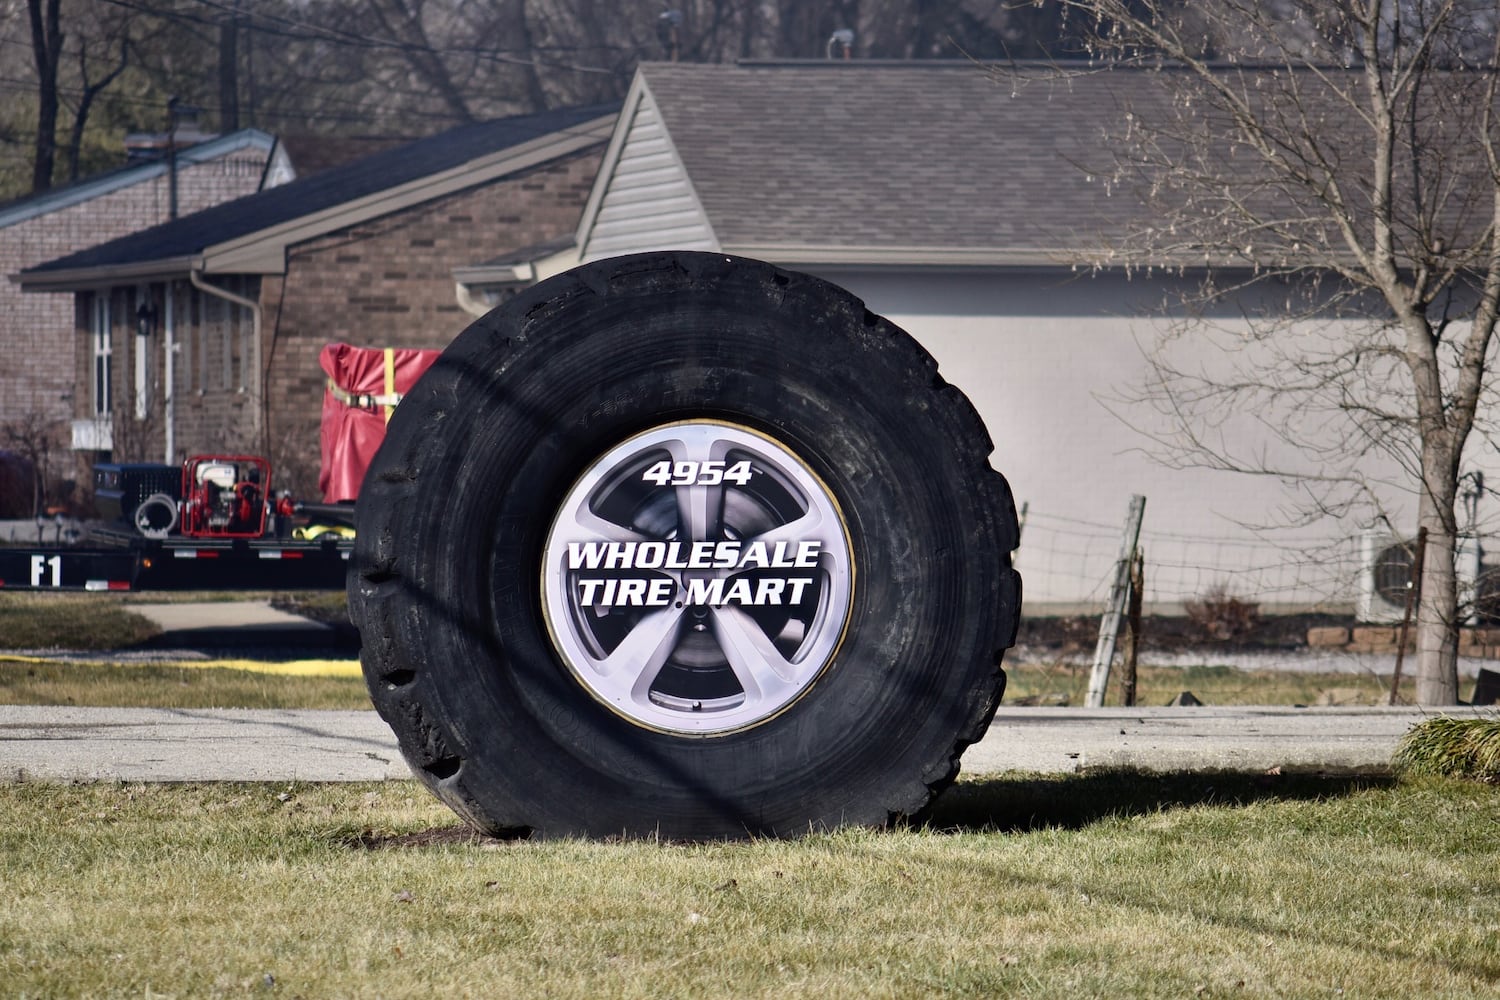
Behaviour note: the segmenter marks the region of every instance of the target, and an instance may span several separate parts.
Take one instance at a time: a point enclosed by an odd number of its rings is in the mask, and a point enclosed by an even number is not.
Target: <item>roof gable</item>
[[[665,249],[716,250],[719,243],[687,172],[664,125],[648,83],[638,74],[633,83],[599,174],[601,181],[594,188],[579,224],[577,242],[585,261],[625,252]]]

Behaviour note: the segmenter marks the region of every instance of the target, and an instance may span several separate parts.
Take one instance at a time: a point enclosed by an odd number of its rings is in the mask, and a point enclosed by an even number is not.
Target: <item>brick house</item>
[[[291,178],[295,174],[284,150],[265,132],[249,128],[220,137],[211,137],[177,151],[170,162],[164,155],[0,206],[0,267],[6,275],[165,222],[172,216],[174,196],[179,214],[190,213],[249,194]],[[77,407],[75,304],[71,293],[23,294],[18,284],[0,281],[0,427],[42,429],[62,443],[70,426],[74,448],[109,447],[109,422]]]
[[[178,462],[186,454],[243,450],[269,456],[279,485],[304,496],[316,496],[319,413],[325,384],[317,354],[326,343],[343,342],[360,347],[441,348],[473,319],[455,291],[453,269],[504,250],[549,240],[575,227],[616,114],[611,106],[540,113],[466,126],[386,151],[23,271],[19,283],[28,292],[70,293],[75,301],[73,369],[79,387],[74,413],[79,420],[107,411],[113,423],[112,459]]]

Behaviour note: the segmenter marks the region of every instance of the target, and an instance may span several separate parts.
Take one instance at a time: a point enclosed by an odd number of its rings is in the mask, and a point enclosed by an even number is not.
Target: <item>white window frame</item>
[[[92,415],[96,421],[109,421],[112,414],[113,393],[112,364],[112,314],[110,296],[107,291],[94,294],[91,313],[91,331],[93,380],[91,389]]]
[[[137,421],[145,421],[149,415],[151,399],[149,352],[151,336],[142,336],[138,330],[133,330],[132,352],[134,364],[134,416]],[[136,293],[136,310],[150,303],[149,287],[143,286]]]

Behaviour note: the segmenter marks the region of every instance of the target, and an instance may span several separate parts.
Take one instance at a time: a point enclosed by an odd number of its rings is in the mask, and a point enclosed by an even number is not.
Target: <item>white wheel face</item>
[[[543,556],[543,604],[552,640],[569,670],[592,695],[616,712],[645,728],[685,735],[713,735],[752,727],[782,712],[814,683],[835,654],[847,625],[855,576],[844,520],[827,487],[784,445],[747,428],[716,421],[694,421],[659,426],[621,443],[594,463],[567,494],[548,535]]]

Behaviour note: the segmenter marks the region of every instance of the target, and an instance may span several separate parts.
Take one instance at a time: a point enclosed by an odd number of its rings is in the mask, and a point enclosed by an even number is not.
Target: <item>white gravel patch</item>
[[[1396,666],[1394,653],[1376,654],[1306,648],[1302,649],[1255,652],[1228,651],[1205,649],[1172,652],[1143,651],[1139,660],[1140,665],[1183,668],[1195,666],[1227,666],[1240,670],[1259,670],[1377,676],[1389,676]],[[1063,655],[1054,651],[1019,645],[1006,654],[1006,661],[1023,664],[1048,664],[1067,663],[1089,667],[1092,662],[1092,651],[1085,654],[1072,653]],[[1500,661],[1477,658],[1459,657],[1459,673],[1463,678],[1476,678],[1481,667],[1500,671]],[[1407,654],[1403,663],[1403,676],[1414,676],[1417,660],[1415,654]]]

